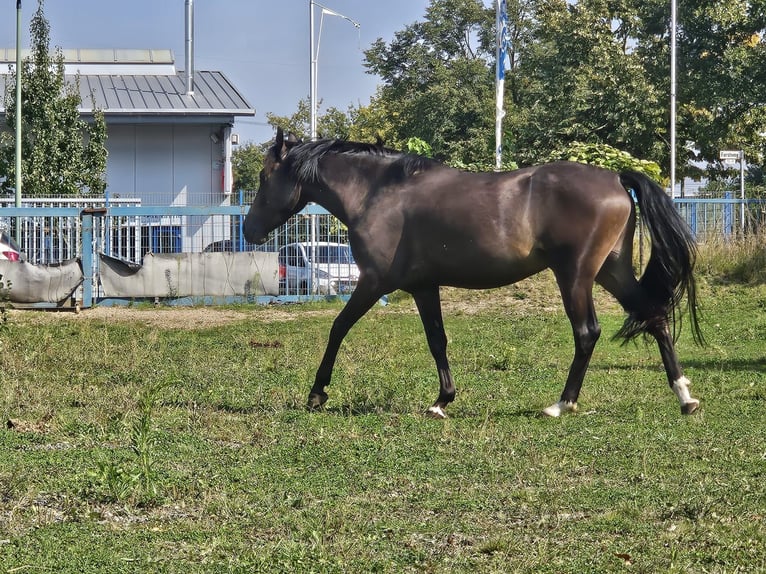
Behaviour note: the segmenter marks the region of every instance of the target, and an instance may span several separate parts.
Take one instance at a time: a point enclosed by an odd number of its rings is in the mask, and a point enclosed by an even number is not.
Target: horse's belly
[[[457,259],[442,267],[435,272],[439,284],[472,289],[484,289],[497,287],[514,283],[542,271],[547,267],[547,263],[540,257],[535,254],[530,254],[526,257],[510,258],[501,260],[476,257],[462,261]]]

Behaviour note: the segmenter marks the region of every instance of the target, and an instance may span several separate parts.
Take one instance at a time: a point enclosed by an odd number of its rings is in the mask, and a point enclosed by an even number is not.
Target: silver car
[[[286,245],[279,249],[280,294],[298,294],[341,295],[350,294],[356,286],[359,276],[359,271],[350,248],[347,244],[327,242],[299,242]]]

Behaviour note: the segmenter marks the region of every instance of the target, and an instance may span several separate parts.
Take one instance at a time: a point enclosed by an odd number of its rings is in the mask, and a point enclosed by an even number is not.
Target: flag
[[[510,35],[508,24],[507,7],[506,0],[497,0],[497,78],[504,81],[505,70],[510,67],[510,50],[511,46]]]

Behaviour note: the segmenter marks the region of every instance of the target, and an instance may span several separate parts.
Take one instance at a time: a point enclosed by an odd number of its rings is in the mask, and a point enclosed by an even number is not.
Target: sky
[[[222,71],[256,111],[255,118],[237,118],[233,132],[240,134],[241,143],[268,141],[273,135],[273,129],[266,124],[266,112],[286,116],[296,112],[298,100],[309,97],[310,49],[309,0],[194,0],[195,46],[195,69]],[[349,105],[367,104],[379,83],[379,78],[366,72],[363,53],[378,37],[390,42],[396,32],[423,17],[430,0],[318,0],[322,5],[359,23],[360,29],[340,17],[325,16],[318,60],[318,96],[324,108],[332,106],[345,111]],[[51,48],[172,49],[178,69],[184,69],[185,0],[45,0],[44,11],[51,28]],[[16,47],[16,2],[6,0],[0,8],[6,12],[0,16],[0,47]],[[36,0],[22,0],[22,49],[30,46],[29,22],[38,5]],[[320,9],[316,7],[315,38],[319,36]]]

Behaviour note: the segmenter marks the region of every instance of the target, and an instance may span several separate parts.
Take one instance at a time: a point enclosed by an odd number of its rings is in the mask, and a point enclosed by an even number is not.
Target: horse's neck
[[[359,216],[366,203],[366,198],[370,191],[370,187],[360,167],[356,167],[360,172],[359,177],[354,171],[346,168],[336,171],[347,175],[341,178],[331,176],[321,178],[326,183],[322,185],[312,186],[307,196],[309,200],[318,204],[326,209],[343,223],[347,225]],[[333,174],[332,169],[327,172]]]
[[[306,195],[308,201],[315,203],[324,208],[343,223],[347,226],[351,219],[355,217],[355,211],[352,207],[351,203],[347,197],[349,194],[348,190],[342,190],[335,186],[330,187],[326,186],[317,186],[312,188]]]

